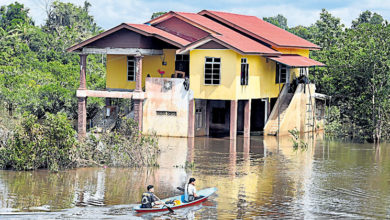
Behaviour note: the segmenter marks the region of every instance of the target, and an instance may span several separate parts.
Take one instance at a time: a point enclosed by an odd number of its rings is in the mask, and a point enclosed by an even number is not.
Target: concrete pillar
[[[243,141],[243,155],[244,161],[249,161],[250,159],[250,138],[244,138]]]
[[[135,55],[136,75],[136,86],[133,97],[134,103],[134,116],[135,120],[138,124],[139,129],[142,133],[143,121],[143,103],[144,97],[142,89],[142,60],[143,56],[139,55],[137,55],[136,57]]]
[[[193,163],[194,161],[194,140],[196,139],[192,138],[188,138],[187,141],[188,145],[187,152],[187,162],[189,163]]]
[[[137,55],[136,57],[135,55],[136,69],[136,86],[135,91],[142,91],[142,60],[143,56]]]
[[[87,112],[86,111],[86,97],[78,97],[78,137],[81,142],[85,137],[86,135],[86,127],[87,123],[86,116]],[[87,54],[80,54],[80,81],[79,90],[86,90],[86,62]]]
[[[206,115],[205,126],[205,130],[206,136],[209,136],[210,132],[210,121],[211,109],[210,100],[206,100]]]
[[[237,172],[236,165],[237,152],[236,149],[236,141],[235,139],[231,139],[230,141],[229,156],[229,175],[234,178],[236,175],[236,170]]]
[[[238,101],[236,100],[231,100],[230,109],[230,139],[234,139],[235,141],[237,134],[237,109]]]
[[[135,121],[138,123],[139,132],[140,130],[142,133],[143,119],[143,100],[141,99],[134,99],[134,117]]]
[[[78,55],[80,56],[80,83],[79,90],[85,90],[86,88],[86,62],[87,54],[82,54]]]
[[[251,99],[247,100],[249,101],[245,101],[244,110],[244,138],[250,137],[250,128],[251,112]]]
[[[78,97],[78,137],[81,142],[84,139],[86,135],[86,126],[87,122],[86,117],[86,97]]]
[[[194,106],[194,101],[195,103],[194,99],[193,99],[189,101],[189,109],[188,113],[189,111],[188,120],[188,137],[192,138],[193,136],[194,138],[195,127],[195,123]]]

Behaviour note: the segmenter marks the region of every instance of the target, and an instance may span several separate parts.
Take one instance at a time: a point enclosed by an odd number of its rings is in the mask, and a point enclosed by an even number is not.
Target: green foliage
[[[352,28],[356,28],[361,24],[365,24],[365,23],[377,25],[383,24],[384,20],[382,16],[376,13],[373,13],[367,10],[365,11],[359,15],[359,16],[356,20],[352,21]]]
[[[270,17],[263,17],[263,20],[268,22],[285,30],[289,29],[288,28],[287,22],[287,18],[280,14],[276,15],[278,16]]]
[[[288,131],[292,137],[293,147],[294,150],[298,150],[300,148],[302,150],[307,150],[308,146],[308,144],[302,139],[300,137],[299,131],[295,128],[293,129]]]
[[[29,170],[41,168],[47,168],[53,171],[57,171],[60,169],[71,167],[73,166],[73,158],[76,144],[75,131],[68,120],[66,114],[62,113],[54,114],[47,113],[43,119],[39,122],[37,117],[31,114],[25,113],[23,116],[23,120],[19,126],[17,126],[7,145],[0,148],[0,155],[2,159],[0,164],[2,168],[11,168],[17,170]]]
[[[89,3],[85,2],[84,7],[78,7],[72,4],[55,1],[49,8],[49,16],[45,26],[39,28],[26,21],[32,20],[28,17],[28,10],[21,4],[16,3],[8,6],[2,6],[1,13],[1,23],[8,24],[15,20],[23,20],[27,22],[16,22],[12,27],[7,25],[7,30],[0,28],[0,101],[5,102],[10,114],[16,111],[22,113],[28,111],[41,119],[47,111],[51,113],[65,112],[72,118],[77,118],[77,101],[74,97],[79,84],[79,56],[64,51],[68,47],[97,33],[101,30],[96,24],[88,13]],[[87,66],[89,88],[94,89],[105,88],[105,78],[104,59],[100,56],[90,55],[88,59]],[[105,102],[101,99],[90,99],[87,107],[90,113],[95,113]],[[88,114],[90,119],[94,114]]]
[[[17,2],[16,2],[6,6],[1,6],[0,11],[0,27],[4,30],[9,30],[16,26],[20,24],[28,24],[33,25],[33,24],[32,20],[28,17],[28,14],[29,10],[24,8],[24,5]]]
[[[168,12],[154,12],[151,17],[151,19],[154,19],[163,15],[167,13]]]
[[[122,118],[118,122],[114,131],[107,133],[103,133],[98,135],[90,134],[85,142],[77,149],[78,153],[77,152],[78,157],[77,162],[78,166],[103,165],[121,167],[148,166],[157,166],[157,157],[159,153],[159,149],[156,135],[146,136],[139,134],[137,123],[132,119]]]

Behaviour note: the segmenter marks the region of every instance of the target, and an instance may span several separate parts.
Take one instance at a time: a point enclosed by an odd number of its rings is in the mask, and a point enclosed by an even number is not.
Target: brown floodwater
[[[0,171],[0,218],[26,218],[53,219],[57,218],[82,219],[210,219],[291,218],[300,219],[333,218],[364,219],[381,219],[390,218],[390,144],[383,144],[378,147],[368,144],[350,143],[323,139],[323,135],[317,135],[313,138],[305,139],[309,147],[305,150],[293,150],[291,138],[257,137],[246,139],[240,137],[235,141],[213,138],[159,138],[162,151],[159,158],[160,168],[82,168],[54,173],[43,170],[28,172]],[[156,194],[161,198],[173,196],[180,193],[175,187],[183,186],[188,177],[195,177],[197,181],[197,188],[217,187],[219,191],[206,202],[200,205],[178,210],[173,213],[162,213],[138,215],[131,211],[148,184],[155,185]],[[185,164],[194,164],[189,168],[185,168]]]

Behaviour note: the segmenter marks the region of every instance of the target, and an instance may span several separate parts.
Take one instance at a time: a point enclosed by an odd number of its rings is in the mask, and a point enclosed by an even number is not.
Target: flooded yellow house
[[[315,93],[315,85],[308,81],[309,67],[325,65],[309,58],[309,50],[319,50],[320,47],[254,16],[204,10],[198,13],[170,12],[143,24],[123,23],[85,41],[71,47],[68,51],[80,54],[80,87],[77,91],[79,116],[78,121],[78,132],[80,137],[85,136],[87,127],[86,108],[87,97],[99,97],[106,98],[107,108],[107,115],[111,114],[113,99],[131,99],[130,113],[138,123],[140,131],[145,134],[155,133],[162,136],[192,137],[197,136],[228,136],[234,140],[239,133],[248,138],[252,132],[267,135],[279,135],[288,134],[288,130],[295,128],[302,132],[322,129],[324,116],[324,103],[327,96]],[[102,91],[87,90],[86,85],[86,62],[88,54],[106,54],[106,89]]]

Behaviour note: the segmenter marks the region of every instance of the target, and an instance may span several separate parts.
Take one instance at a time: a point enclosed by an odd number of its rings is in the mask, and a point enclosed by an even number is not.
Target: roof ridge
[[[204,11],[214,12],[221,13],[230,14],[243,16],[250,17],[255,17],[260,19],[262,20],[264,20],[254,15],[248,15],[242,14],[231,12],[222,11],[210,10],[204,9],[206,10],[203,10],[199,12],[198,13],[198,14]]]

